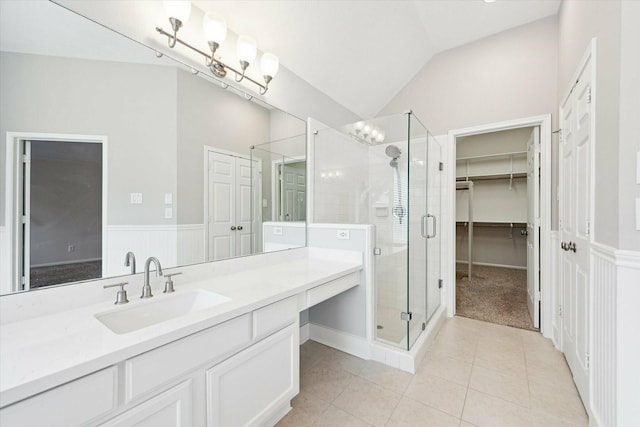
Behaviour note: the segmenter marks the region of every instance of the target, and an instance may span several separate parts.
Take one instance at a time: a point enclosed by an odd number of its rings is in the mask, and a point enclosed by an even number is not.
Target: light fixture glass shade
[[[263,53],[261,60],[261,71],[263,76],[268,76],[273,78],[277,73],[279,66],[279,60],[277,56],[273,54],[269,53]]]
[[[364,128],[364,124],[365,125],[363,121],[359,121],[354,124],[355,131],[360,131]]]
[[[226,37],[227,31],[227,24],[225,19],[223,16],[213,13],[206,13],[203,19],[203,29],[205,36],[207,42],[215,42],[221,45],[224,41]]]
[[[180,21],[184,24],[188,21],[191,11],[191,2],[187,0],[165,0],[164,5],[165,11],[167,18],[174,18]]]
[[[245,61],[250,64],[256,56],[257,50],[256,41],[252,38],[248,36],[244,35],[239,35],[237,42],[237,56],[240,61]]]
[[[371,131],[372,128],[370,124],[365,124],[363,128],[363,132],[368,135]]]
[[[377,142],[380,143],[384,141],[386,135],[384,131],[379,131],[375,137]]]

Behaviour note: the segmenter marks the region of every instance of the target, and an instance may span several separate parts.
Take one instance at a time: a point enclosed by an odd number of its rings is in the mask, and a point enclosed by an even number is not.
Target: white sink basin
[[[178,291],[174,294],[158,296],[148,301],[134,301],[123,307],[96,314],[96,318],[116,334],[122,334],[134,331],[162,322],[177,318],[184,315],[212,307],[231,300],[228,297],[204,290],[193,290],[182,292]]]

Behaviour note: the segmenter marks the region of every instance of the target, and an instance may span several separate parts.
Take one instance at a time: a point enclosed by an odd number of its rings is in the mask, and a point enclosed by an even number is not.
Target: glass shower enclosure
[[[314,222],[318,223],[371,224],[375,226],[374,262],[375,316],[375,337],[377,341],[407,350],[414,344],[439,306],[441,297],[439,283],[440,278],[441,146],[414,114],[406,113],[357,122],[339,128],[319,130],[314,140]]]

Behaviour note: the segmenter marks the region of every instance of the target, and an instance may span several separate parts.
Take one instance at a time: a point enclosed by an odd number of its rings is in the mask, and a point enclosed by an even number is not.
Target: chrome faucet
[[[152,261],[156,265],[156,276],[162,276],[163,274],[160,262],[156,257],[149,257],[146,261],[144,267],[144,281],[142,293],[141,298],[149,298],[153,296],[149,282],[149,268]]]
[[[125,257],[125,261],[124,265],[128,267],[130,266],[131,268],[131,274],[136,274],[136,262],[134,252],[128,251]]]

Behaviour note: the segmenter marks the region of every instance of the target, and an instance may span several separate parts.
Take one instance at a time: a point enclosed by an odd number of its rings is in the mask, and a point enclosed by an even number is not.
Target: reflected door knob
[[[243,230],[243,226],[239,226],[238,225],[237,230],[241,231],[239,230]]]
[[[231,226],[230,230],[231,229],[233,231],[237,230],[236,229],[236,227],[235,226]]]

